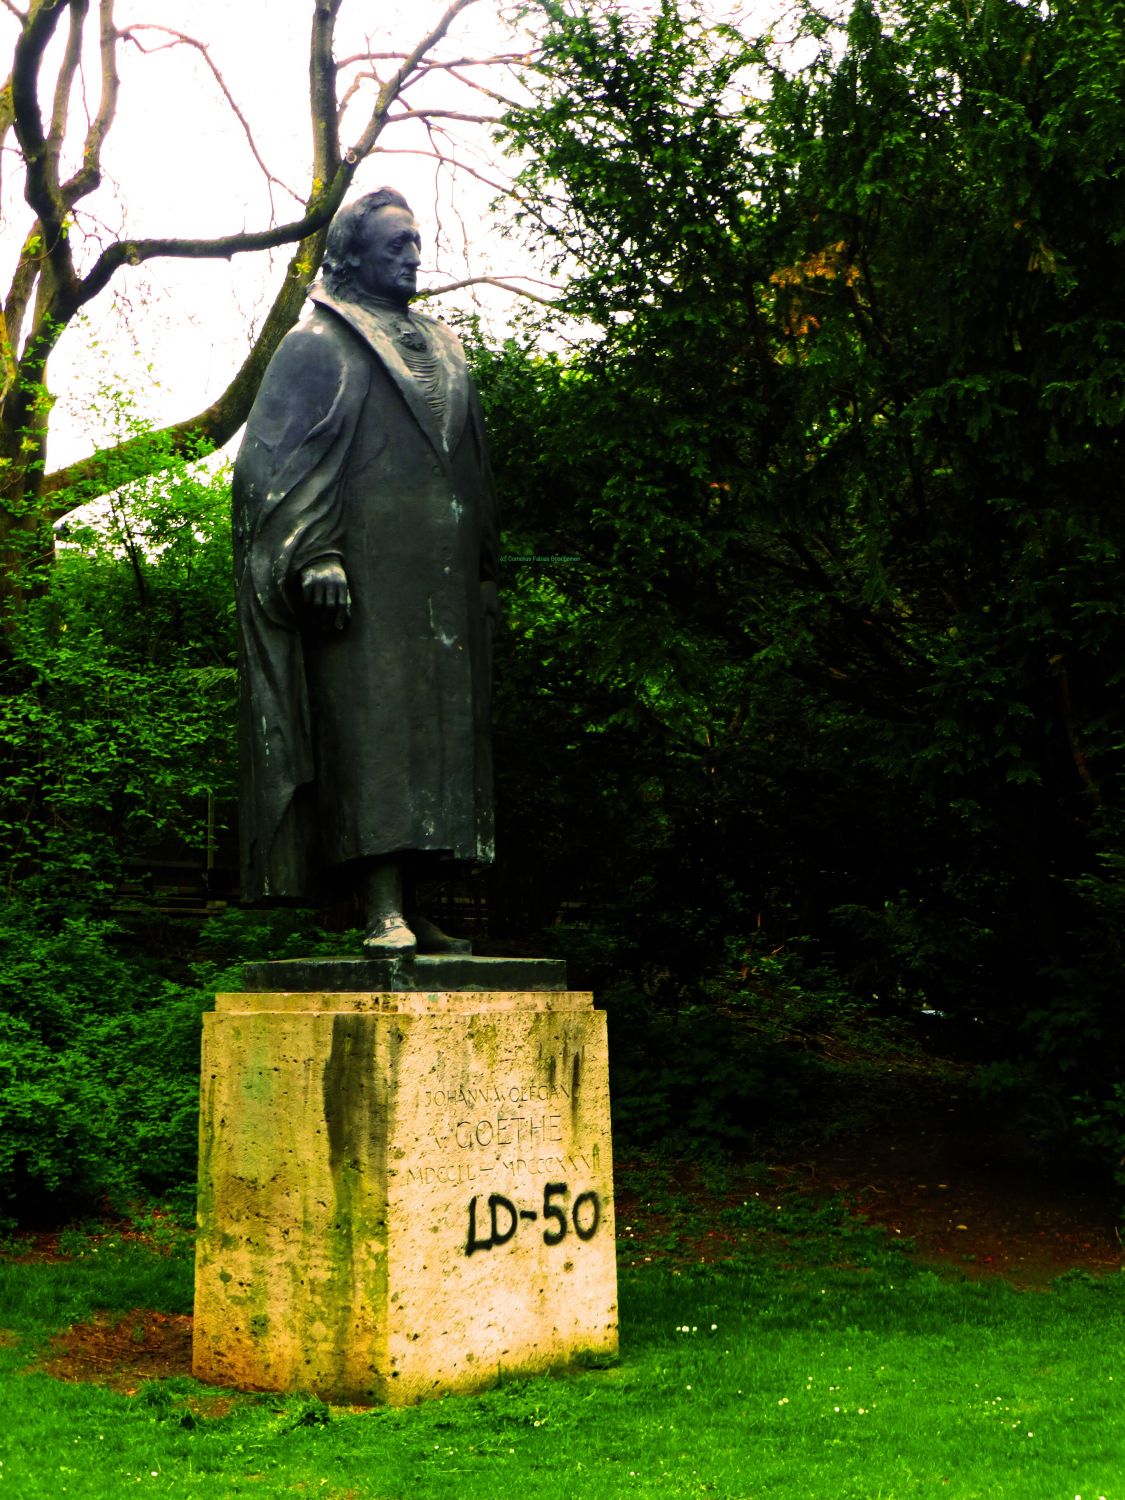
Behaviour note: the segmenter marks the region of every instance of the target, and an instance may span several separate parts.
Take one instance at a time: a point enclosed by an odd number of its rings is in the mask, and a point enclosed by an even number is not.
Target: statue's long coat
[[[333,297],[318,287],[311,312],[284,340],[270,364],[249,418],[234,474],[234,521],[239,633],[242,889],[246,897],[307,895],[323,867],[404,850],[429,851],[462,861],[487,862],[492,856],[491,766],[488,727],[491,623],[484,618],[481,583],[495,580],[497,538],[494,495],[480,412],[459,343],[448,329],[431,319]],[[325,630],[301,614],[298,583],[304,565],[330,556],[341,560],[350,584],[353,611],[345,630]],[[441,425],[400,352],[399,341],[411,322],[423,327],[442,365],[447,399]]]

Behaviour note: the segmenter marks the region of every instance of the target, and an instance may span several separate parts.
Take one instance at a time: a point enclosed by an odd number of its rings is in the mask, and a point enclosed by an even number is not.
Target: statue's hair
[[[382,187],[343,206],[337,213],[329,227],[323,265],[323,277],[326,288],[334,295],[347,290],[352,284],[354,270],[359,264],[367,240],[367,221],[381,209],[392,206],[411,211],[406,199],[395,189]]]

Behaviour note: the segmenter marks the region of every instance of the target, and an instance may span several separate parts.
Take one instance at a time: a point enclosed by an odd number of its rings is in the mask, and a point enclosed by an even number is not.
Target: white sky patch
[[[311,0],[117,0],[117,27],[135,26],[140,47],[121,48],[118,115],[105,141],[103,187],[81,203],[73,235],[80,275],[108,241],[127,235],[217,236],[300,217],[300,204],[278,183],[268,186],[243,129],[203,58],[192,46],[168,46],[167,27],[203,41],[251,130],[257,152],[271,173],[304,198],[311,156],[307,84]],[[48,468],[57,468],[115,439],[128,416],[160,424],[186,418],[216,399],[246,355],[287,266],[290,249],[223,260],[155,260],[121,271],[64,333],[50,364],[50,386],[60,399],[52,418]],[[460,121],[435,122],[444,133],[436,145],[463,164],[457,171],[434,161],[435,142],[420,121],[388,127],[377,152],[358,168],[349,196],[389,183],[406,194],[424,231],[421,289],[481,275],[544,277],[515,240],[500,236],[501,211],[492,204],[513,170],[484,127]],[[445,10],[445,0],[343,0],[336,32],[336,57],[412,48]],[[442,58],[481,58],[528,49],[530,34],[508,28],[493,0],[480,0],[461,15],[436,53]],[[9,135],[0,188],[0,271],[6,288],[31,221],[13,140]],[[443,72],[407,95],[411,105],[494,114],[494,102]],[[515,298],[487,287],[445,295],[433,312],[473,307],[502,328]],[[372,107],[372,83],[360,82],[346,112],[341,133],[344,148],[357,137]],[[97,106],[96,6],[91,6],[85,65],[87,109]],[[463,69],[464,75],[517,98],[520,85],[511,70]],[[732,8],[716,0],[713,13],[742,21],[748,33],[773,0]],[[18,22],[0,8],[0,43],[10,52]],[[86,124],[79,101],[74,109],[71,166]],[[62,22],[48,55],[57,59],[67,26]],[[341,95],[360,69],[343,69],[339,84]],[[112,391],[128,393],[124,413]]]
[[[115,18],[121,30],[135,24],[142,47],[121,47],[118,113],[104,145],[104,185],[81,203],[72,235],[80,275],[106,243],[122,236],[217,236],[299,218],[303,206],[279,184],[268,185],[240,123],[199,51],[186,45],[168,47],[167,27],[203,41],[251,130],[258,153],[270,172],[304,198],[311,160],[307,89],[310,0],[119,0]],[[51,362],[50,385],[61,399],[52,420],[49,468],[63,465],[115,437],[120,416],[98,391],[104,385],[128,390],[137,414],[158,424],[187,417],[219,395],[248,351],[288,264],[290,247],[223,260],[155,260],[122,271],[63,335]],[[528,273],[527,259],[495,233],[491,203],[498,191],[468,171],[453,171],[434,160],[435,146],[501,186],[512,171],[484,127],[458,121],[435,122],[443,134],[435,143],[421,122],[407,121],[386,130],[378,151],[359,166],[349,197],[388,183],[406,193],[425,232],[422,288],[483,274]],[[336,57],[412,48],[446,9],[442,0],[365,4],[344,0],[336,33]],[[527,47],[530,39],[505,27],[487,0],[460,16],[436,55],[446,58],[486,57]],[[9,136],[0,195],[0,273],[8,284],[33,217],[22,196],[14,136]],[[409,93],[408,102],[471,113],[495,113],[495,103],[442,73]],[[359,135],[374,103],[374,83],[362,79],[344,115],[341,136],[345,148]],[[87,108],[94,110],[99,94],[94,13],[84,65]],[[464,69],[464,75],[511,94],[516,84],[509,70]],[[79,94],[73,113],[71,169],[86,125]],[[18,25],[9,12],[0,11],[0,43],[10,51]],[[47,58],[56,61],[67,27],[63,20]],[[341,93],[363,67],[341,72]]]

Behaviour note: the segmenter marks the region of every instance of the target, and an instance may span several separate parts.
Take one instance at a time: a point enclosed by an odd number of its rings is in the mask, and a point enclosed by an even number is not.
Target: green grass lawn
[[[1014,1500],[1125,1500],[1125,1280],[1068,1276],[1047,1292],[1019,1292],[1002,1282],[960,1282],[916,1266],[869,1233],[844,1233],[830,1215],[809,1215],[785,1238],[749,1203],[734,1260],[709,1267],[654,1262],[621,1271],[621,1361],[611,1368],[506,1383],[483,1396],[451,1398],[410,1409],[330,1409],[311,1397],[243,1397],[218,1416],[212,1390],[184,1377],[151,1382],[130,1396],[95,1385],[64,1382],[34,1369],[51,1334],[99,1309],[191,1311],[191,1263],[185,1246],[165,1254],[111,1237],[52,1264],[0,1260],[0,1500],[145,1494],[198,1497],[305,1495],[358,1500],[562,1500],[590,1496],[717,1496],[732,1500],[902,1500],[908,1497],[1010,1497]]]

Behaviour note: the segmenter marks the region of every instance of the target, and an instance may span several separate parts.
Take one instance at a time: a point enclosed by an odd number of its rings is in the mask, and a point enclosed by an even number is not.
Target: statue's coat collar
[[[459,342],[450,330],[436,320],[416,312],[371,299],[356,300],[335,296],[319,284],[310,291],[310,299],[343,319],[376,354],[399,389],[416,420],[441,457],[446,461],[455,448],[464,427],[468,406],[468,382],[466,361]],[[397,329],[412,322],[423,329],[443,369],[446,391],[445,420],[441,425],[398,347]]]

